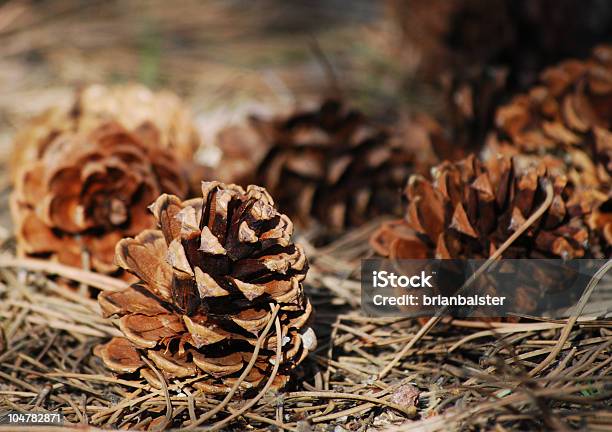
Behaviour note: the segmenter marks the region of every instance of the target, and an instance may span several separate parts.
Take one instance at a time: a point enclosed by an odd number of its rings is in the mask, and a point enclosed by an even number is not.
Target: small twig
[[[348,409],[339,411],[331,414],[318,416],[311,419],[312,423],[328,422],[335,419],[346,416],[350,416],[361,412],[366,411],[376,406],[374,403],[370,403],[368,402]]]
[[[451,346],[448,350],[449,353],[454,351],[467,342],[483,337],[496,335],[517,333],[533,331],[538,331],[562,328],[563,324],[549,323],[528,323],[524,324],[513,324],[513,326],[505,327],[498,327],[493,330],[487,330],[474,333],[466,336]]]
[[[172,403],[171,402],[167,384],[165,378],[153,364],[146,357],[142,356],[140,357],[154,373],[157,377],[160,383],[166,402],[166,412],[165,421],[157,426],[159,431],[165,430],[167,425],[171,422],[173,415]]]
[[[121,280],[100,274],[48,261],[29,258],[19,258],[3,256],[0,259],[0,267],[11,267],[22,268],[33,271],[38,271],[61,276],[74,281],[83,283],[102,290],[111,291],[119,291],[127,288],[130,285]]]
[[[357,394],[338,392],[311,392],[305,391],[303,392],[292,392],[285,395],[285,399],[302,398],[317,398],[340,399],[358,400],[360,401],[373,403],[379,405],[383,405],[393,409],[410,417],[414,416],[415,412],[413,409],[399,405],[389,401],[370,396]]]
[[[582,295],[577,305],[576,309],[569,319],[561,332],[561,334],[554,348],[545,359],[529,372],[529,376],[533,377],[548,366],[557,356],[561,352],[562,348],[566,342],[573,327],[589,299],[593,291],[597,284],[612,267],[612,260],[608,260],[593,276]]]

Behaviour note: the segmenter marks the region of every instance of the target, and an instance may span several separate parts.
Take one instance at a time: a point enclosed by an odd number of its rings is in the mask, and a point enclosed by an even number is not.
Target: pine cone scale
[[[136,371],[144,365],[137,350],[134,347],[127,339],[119,337],[115,337],[107,344],[98,346],[94,349],[94,353],[101,358],[111,368],[116,371],[123,373],[132,373]]]
[[[171,309],[163,304],[154,297],[150,295],[149,291],[138,285],[133,285],[130,289],[109,293],[99,296],[99,302],[104,317],[108,318],[114,315],[121,315],[137,313],[148,316],[171,313]]]
[[[168,264],[164,255],[166,248],[164,237],[159,231],[153,230],[145,230],[133,239],[123,239],[116,244],[115,250],[114,263],[121,268],[130,268],[135,275],[146,283],[156,293],[167,300],[171,297],[167,287],[171,284],[172,278],[172,267]]]
[[[238,372],[242,369],[244,364],[242,356],[238,353],[233,353],[229,355],[221,357],[207,357],[197,352],[192,351],[193,361],[198,368],[216,378],[220,378]]]

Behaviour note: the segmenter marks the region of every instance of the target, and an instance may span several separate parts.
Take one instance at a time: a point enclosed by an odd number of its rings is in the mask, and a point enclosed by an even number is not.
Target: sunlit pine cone
[[[315,333],[307,326],[312,309],[304,295],[301,283],[307,272],[307,260],[301,247],[291,242],[293,226],[288,217],[277,212],[271,198],[263,188],[250,186],[244,191],[241,187],[217,182],[203,182],[201,198],[182,201],[173,195],[162,195],[151,207],[159,229],[144,231],[135,237],[122,240],[116,247],[116,260],[119,265],[139,278],[141,282],[119,292],[104,292],[98,297],[104,316],[116,318],[116,323],[124,335],[96,348],[95,352],[111,370],[121,373],[132,373],[140,370],[142,375],[155,384],[157,380],[140,357],[147,356],[167,379],[193,378],[193,385],[209,394],[227,393],[249,363],[259,336],[271,318],[271,304],[279,307],[278,316],[282,330],[281,336],[272,327],[260,350],[254,366],[240,387],[240,393],[264,384],[271,374],[276,356],[277,337],[282,337],[282,359],[272,388],[282,388],[288,381],[292,371],[316,345]]]
[[[396,258],[448,258],[486,259],[500,247],[529,217],[543,202],[545,195],[544,182],[550,182],[553,187],[553,202],[543,215],[501,255],[505,258],[575,258],[599,256],[601,249],[592,243],[596,241],[586,222],[593,209],[593,202],[589,197],[577,192],[564,176],[552,176],[547,174],[545,167],[535,168],[521,175],[516,175],[511,159],[503,158],[484,166],[474,155],[455,163],[445,162],[433,169],[433,181],[417,175],[411,177],[405,190],[408,206],[404,220],[384,224],[374,235],[371,240],[373,246],[380,255]]]
[[[433,169],[433,181],[419,176],[412,176],[406,188],[408,207],[404,219],[383,223],[370,240],[372,247],[379,255],[393,259],[488,259],[511,237],[544,202],[547,182],[553,187],[552,203],[541,216],[502,253],[501,258],[564,258],[603,257],[603,248],[587,222],[593,211],[593,201],[590,196],[578,193],[565,177],[549,175],[544,166],[532,169],[522,175],[516,175],[511,159],[501,158],[485,166],[474,155],[455,163],[445,162]],[[510,300],[512,310],[527,313],[533,312],[536,304],[551,290],[561,290],[566,288],[565,274],[556,282],[533,279],[539,261],[534,261],[533,267],[525,264]],[[489,316],[495,312],[484,312]]]
[[[112,86],[96,85],[87,86],[76,92],[72,101],[65,107],[54,107],[44,112],[30,121],[15,137],[12,159],[12,178],[21,166],[29,161],[39,159],[56,136],[65,132],[89,133],[106,123],[112,121],[120,123],[126,129],[141,135],[154,131],[157,136],[157,144],[161,147],[171,150],[177,159],[191,163],[195,152],[200,145],[200,140],[190,111],[173,92],[165,91],[154,92],[139,84],[132,84]]]
[[[78,267],[86,266],[98,272],[111,273],[119,269],[113,263],[115,244],[122,238],[154,226],[154,220],[146,208],[161,194],[166,192],[184,196],[187,189],[187,182],[178,170],[178,164],[173,154],[157,145],[151,133],[145,142],[116,123],[108,123],[88,133],[62,132],[50,142],[41,158],[26,163],[17,171],[15,188],[11,196],[11,211],[16,229],[18,255],[51,258],[62,263]]]

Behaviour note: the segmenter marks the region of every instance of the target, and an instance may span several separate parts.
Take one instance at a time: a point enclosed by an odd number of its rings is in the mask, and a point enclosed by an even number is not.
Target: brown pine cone
[[[35,118],[15,136],[12,160],[12,178],[21,166],[29,161],[39,159],[56,136],[65,132],[77,132],[88,133],[111,121],[119,122],[127,130],[143,135],[152,131],[157,135],[158,145],[171,150],[179,160],[190,161],[201,143],[190,112],[175,94],[168,91],[154,92],[139,84],[110,87],[99,85],[90,85],[77,92],[67,108],[51,108]]]
[[[307,260],[301,247],[291,242],[293,225],[287,216],[278,213],[271,198],[263,187],[249,186],[245,192],[240,186],[205,181],[202,185],[203,198],[182,201],[176,196],[162,195],[151,207],[159,229],[144,231],[135,237],[122,240],[116,247],[116,263],[142,280],[121,292],[104,292],[98,297],[104,316],[114,317],[125,337],[115,338],[94,350],[109,368],[120,373],[129,373],[141,370],[142,376],[156,383],[140,356],[147,356],[168,379],[188,377],[196,379],[193,385],[209,394],[227,393],[245,369],[253,354],[258,337],[272,318],[271,305],[279,306],[278,315],[283,335],[276,334],[274,325],[263,343],[253,367],[240,387],[241,392],[264,384],[271,373],[276,357],[277,338],[282,336],[282,360],[272,386],[279,388],[288,382],[291,372],[317,343],[313,331],[306,326],[313,308],[304,296],[301,283],[307,272]]]
[[[146,142],[115,123],[108,123],[88,133],[62,132],[50,142],[41,158],[24,164],[17,173],[15,188],[11,197],[11,211],[16,229],[18,253],[27,256],[50,257],[62,263],[79,267],[86,265],[96,271],[109,273],[118,270],[113,261],[115,244],[123,237],[133,235],[153,226],[154,220],[146,209],[160,193],[167,192],[185,196],[187,183],[179,171],[174,156],[149,138]]]
[[[231,131],[235,148],[241,147],[242,164],[251,168],[241,168],[240,173],[247,173],[256,167],[255,182],[266,187],[275,198],[280,208],[302,225],[309,225],[314,219],[335,230],[350,226],[358,226],[376,215],[397,213],[400,209],[400,191],[408,177],[429,153],[408,148],[408,142],[390,134],[387,130],[375,126],[357,111],[348,109],[337,101],[328,100],[316,109],[297,112],[290,116],[267,120],[251,118],[251,131]],[[238,175],[239,179],[244,181],[244,176]],[[259,155],[263,155],[262,160],[257,160]],[[226,147],[232,147],[231,143],[226,143]],[[222,161],[221,170],[226,167]]]
[[[433,182],[416,175],[411,177],[406,188],[408,203],[405,219],[384,223],[370,239],[373,249],[380,255],[395,259],[487,259],[538,209],[545,199],[545,184],[549,181],[553,188],[553,203],[540,217],[501,254],[503,258],[560,258],[604,257],[604,247],[586,222],[593,216],[593,200],[589,196],[577,191],[565,177],[548,174],[544,164],[518,176],[510,158],[501,158],[484,166],[474,155],[455,163],[445,162],[433,169]],[[510,299],[512,310],[531,313],[548,292],[567,288],[567,275],[559,275],[559,281],[535,280],[529,275],[538,271],[537,264],[524,266]],[[479,288],[492,295],[490,286],[484,285]],[[484,309],[478,312],[490,316],[495,312]]]
[[[606,256],[612,249],[612,180],[612,46],[600,46],[593,50],[593,57],[584,61],[571,60],[545,70],[541,75],[541,83],[525,94],[518,95],[508,104],[500,108],[496,115],[497,130],[489,137],[484,154],[485,158],[494,157],[499,153],[513,156],[520,170],[539,164],[543,160],[551,172],[566,174],[573,184],[585,189],[584,194],[589,196],[593,212],[586,221],[599,238]]]
[[[562,176],[549,176],[543,166],[521,175],[516,175],[511,159],[503,158],[484,166],[474,155],[455,163],[445,162],[433,169],[433,182],[417,175],[411,177],[405,191],[409,203],[404,220],[382,226],[371,239],[374,249],[381,255],[396,258],[466,258],[470,259],[487,258],[503,244],[529,217],[543,201],[545,194],[543,185],[545,181],[552,182],[554,193],[553,203],[541,217],[502,254],[503,258],[576,258],[592,256],[599,257],[602,252],[586,222],[593,209],[592,201],[579,192]]]
[[[557,157],[569,164],[568,175],[573,184],[601,188],[607,192],[612,184],[612,46],[602,46],[594,49],[592,58],[584,61],[570,60],[545,70],[540,76],[541,82],[527,93],[516,96],[509,103],[498,110],[496,116],[497,129],[487,142],[487,153],[524,154],[541,155],[546,154]]]

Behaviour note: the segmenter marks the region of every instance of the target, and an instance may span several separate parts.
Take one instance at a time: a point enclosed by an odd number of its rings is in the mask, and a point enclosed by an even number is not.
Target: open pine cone
[[[99,85],[90,85],[77,92],[66,108],[55,107],[48,110],[31,120],[29,124],[15,136],[11,166],[13,179],[19,168],[29,161],[39,159],[56,136],[65,132],[75,132],[88,133],[111,121],[119,122],[125,129],[140,134],[149,133],[152,129],[157,136],[157,143],[160,147],[170,149],[177,159],[191,161],[200,144],[200,139],[195,127],[191,113],[175,94],[168,91],[153,92],[140,84],[131,84],[111,87]]]
[[[495,251],[522,225],[544,200],[545,195],[544,182],[551,182],[554,192],[552,204],[540,218],[503,253],[503,258],[577,258],[602,255],[602,246],[598,244],[586,222],[593,208],[593,202],[587,195],[577,192],[564,176],[549,176],[543,166],[521,175],[516,175],[511,158],[502,158],[486,166],[473,156],[455,163],[445,162],[433,169],[433,182],[417,175],[411,177],[405,191],[409,203],[404,220],[383,224],[371,239],[372,246],[381,255],[393,258],[466,258],[470,259],[487,258]]]
[[[493,158],[500,153],[514,157],[520,170],[545,162],[550,171],[565,174],[573,184],[586,190],[593,202],[593,211],[587,220],[590,226],[600,238],[608,255],[612,249],[612,46],[601,46],[593,50],[593,56],[585,61],[570,60],[545,70],[541,75],[541,84],[533,88],[527,93],[516,96],[511,102],[498,110],[496,116],[497,130],[490,135],[484,153],[485,158]]]
[[[253,354],[259,335],[272,318],[271,305],[281,307],[278,311],[282,334],[277,334],[274,325],[263,342],[253,367],[240,387],[242,392],[265,383],[273,369],[276,356],[277,338],[282,337],[282,359],[272,387],[279,388],[287,383],[291,372],[316,344],[314,333],[307,325],[312,309],[304,295],[301,283],[307,272],[307,260],[301,247],[291,242],[293,226],[288,217],[278,213],[271,198],[263,188],[250,186],[244,191],[240,186],[205,181],[202,185],[203,198],[182,201],[176,196],[162,195],[151,207],[158,226],[158,230],[145,230],[134,238],[123,239],[116,247],[116,260],[120,266],[138,277],[142,281],[122,291],[100,293],[99,300],[104,316],[113,316],[124,335],[96,348],[95,352],[111,370],[121,373],[130,373],[140,370],[142,375],[155,384],[157,380],[140,357],[147,356],[168,379],[189,377],[195,379],[193,385],[209,394],[226,393],[245,370]]]
[[[389,132],[372,124],[359,112],[348,109],[338,102],[330,100],[313,110],[299,111],[289,116],[266,120],[252,117],[250,131],[232,131],[233,142],[228,142],[229,136],[225,137],[225,147],[243,148],[243,163],[239,164],[241,174],[256,170],[255,182],[266,187],[275,198],[280,209],[302,225],[308,225],[313,219],[333,229],[359,225],[376,215],[397,213],[400,208],[400,191],[409,176],[427,152],[407,148],[408,142],[391,136]],[[231,153],[231,158],[235,159],[237,155]],[[221,170],[226,168],[222,160]],[[239,180],[246,181],[240,174]]]
[[[115,244],[123,237],[133,235],[153,226],[154,222],[146,207],[163,192],[184,196],[187,189],[187,183],[179,171],[173,154],[157,145],[153,135],[149,133],[145,142],[116,123],[107,123],[88,133],[62,132],[49,142],[43,155],[38,159],[24,164],[17,173],[15,188],[11,196],[11,210],[16,230],[18,254],[30,256],[50,257],[62,263],[79,267],[85,265],[96,271],[109,273],[118,270],[113,261]]]
[[[497,131],[488,140],[486,153],[494,155],[500,152],[511,155],[522,154],[546,154],[560,158],[569,164],[568,176],[574,184],[601,188],[608,192],[612,185],[612,46],[602,46],[594,49],[592,58],[585,61],[570,60],[545,70],[540,76],[541,82],[527,93],[518,95],[496,112]]]
[[[544,213],[501,254],[502,258],[562,258],[603,257],[605,247],[587,224],[587,219],[592,216],[593,202],[589,194],[579,192],[562,176],[549,175],[544,165],[517,176],[511,158],[501,158],[485,167],[474,155],[455,163],[445,162],[433,169],[433,182],[415,174],[410,179],[405,191],[409,203],[404,219],[384,223],[371,238],[371,245],[378,254],[393,259],[488,259],[517,230],[525,224],[527,220],[543,203],[546,195],[546,183],[551,184],[553,193],[552,203]],[[532,274],[537,271],[538,263],[523,265],[510,301],[512,310],[531,314],[550,291],[559,292],[567,287],[567,275],[563,274],[554,282],[533,280]],[[486,292],[492,289],[483,279],[476,284],[486,283],[479,288]],[[485,312],[486,308],[481,311],[488,317],[493,311]]]

